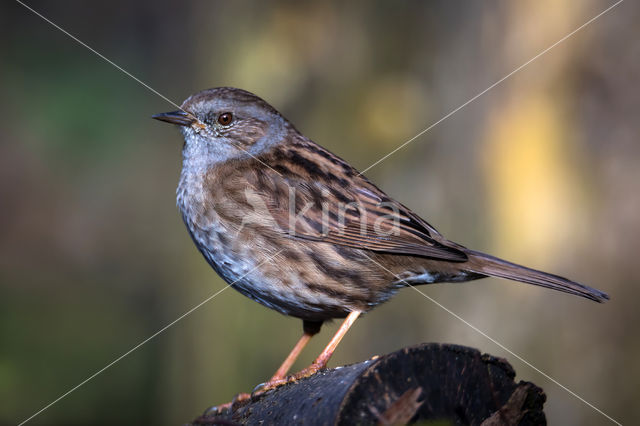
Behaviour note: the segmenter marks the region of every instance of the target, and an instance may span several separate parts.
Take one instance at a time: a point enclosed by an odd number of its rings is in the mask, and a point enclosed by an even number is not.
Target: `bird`
[[[523,266],[468,248],[447,239],[420,216],[388,195],[347,162],[300,133],[280,112],[256,95],[238,88],[218,87],[198,92],[186,99],[179,110],[153,115],[155,119],[177,125],[183,135],[182,166],[177,192],[177,205],[193,242],[213,269],[234,289],[265,306],[303,321],[303,335],[263,389],[269,389],[296,378],[309,376],[324,368],[341,340],[359,316],[388,300],[402,288],[431,283],[470,281],[486,277],[496,277],[544,287],[602,302],[610,299],[606,293],[562,277]],[[342,318],[343,322],[329,343],[312,364],[292,377],[287,375],[301,351],[326,321]]]

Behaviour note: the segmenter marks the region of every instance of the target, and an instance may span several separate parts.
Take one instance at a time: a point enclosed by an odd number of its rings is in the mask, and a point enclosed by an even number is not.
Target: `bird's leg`
[[[288,372],[299,356],[304,347],[305,347],[312,337],[320,331],[322,325],[322,321],[319,322],[303,321],[303,334],[292,350],[279,368],[269,381],[269,383],[283,380]]]
[[[309,321],[303,320],[303,334],[292,350],[277,371],[269,381],[256,387],[253,394],[255,395],[272,388],[287,382],[285,379],[286,375],[296,360],[303,349],[312,337],[320,331],[323,321]],[[231,402],[212,407],[208,409],[206,415],[217,415],[232,409],[234,404],[242,402],[251,398],[251,394],[241,393],[235,396]],[[275,386],[271,385],[275,383]]]
[[[344,336],[362,312],[360,311],[352,311],[345,319],[331,340],[322,352],[310,366],[295,374],[294,378],[297,379],[310,376],[322,369],[325,368],[333,353]]]
[[[310,366],[291,376],[280,378],[273,378],[269,381],[256,387],[253,394],[256,396],[270,390],[282,385],[314,374],[318,371],[326,366],[336,348],[346,333],[361,313],[360,311],[352,311],[347,317],[329,343],[322,352]],[[285,361],[284,365],[291,356],[291,354]],[[300,345],[299,341],[296,347]],[[279,369],[276,374],[280,373]]]

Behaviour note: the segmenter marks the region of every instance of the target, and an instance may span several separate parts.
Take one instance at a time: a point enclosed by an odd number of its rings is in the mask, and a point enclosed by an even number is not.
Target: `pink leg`
[[[276,372],[269,381],[270,382],[282,380],[286,377],[286,375],[300,354],[303,349],[307,344],[310,340],[313,335],[305,332],[294,347],[288,356]]]
[[[347,317],[331,340],[322,352],[310,366],[292,376],[280,378],[276,377],[286,365],[287,361],[291,356],[291,353],[281,368],[271,380],[261,385],[257,392],[258,394],[298,379],[310,376],[314,374],[325,367],[339,343],[361,313],[360,311],[352,311]],[[296,346],[300,346],[304,336]]]
[[[321,369],[325,368],[333,353],[344,336],[362,312],[358,311],[353,311],[345,319],[329,343],[321,353],[311,365],[300,372],[295,377],[305,377],[314,374]]]

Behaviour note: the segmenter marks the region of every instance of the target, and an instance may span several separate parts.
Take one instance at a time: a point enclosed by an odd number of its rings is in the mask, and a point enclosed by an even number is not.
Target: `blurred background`
[[[639,314],[640,190],[640,90],[640,5],[630,1],[621,4],[366,173],[368,177],[456,242],[515,261],[570,277],[610,293],[612,301],[602,305],[540,288],[491,279],[464,284],[424,286],[420,289],[520,355],[623,424],[640,423]],[[19,423],[225,286],[193,246],[174,204],[182,141],[178,131],[149,117],[175,108],[17,3],[2,2],[1,74],[2,80],[0,174],[0,424]],[[302,132],[362,170],[611,5],[613,1],[376,2],[344,4],[285,2],[158,1],[52,2],[30,0],[29,5],[178,104],[189,95],[204,88],[231,85],[257,93],[286,115]],[[269,378],[300,335],[301,325],[228,289],[33,419],[29,424],[180,424]],[[510,360],[520,379],[533,381],[547,392],[546,412],[551,425],[608,425],[606,418],[412,290],[407,290],[358,321],[329,365],[351,363],[422,342],[448,342],[471,346]],[[328,324],[304,353],[296,368],[311,362],[338,326]]]

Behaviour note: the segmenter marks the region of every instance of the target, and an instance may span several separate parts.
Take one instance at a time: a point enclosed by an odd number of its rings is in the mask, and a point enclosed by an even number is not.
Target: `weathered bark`
[[[514,383],[515,371],[505,360],[481,353],[475,349],[456,345],[422,344],[359,363],[320,372],[310,377],[280,387],[246,401],[236,403],[229,412],[216,415],[210,411],[193,421],[192,425],[219,424],[304,424],[308,425],[359,424],[402,424],[423,420],[441,420],[450,424],[491,426],[496,425],[536,425],[547,424],[542,409],[546,398],[543,390],[529,382]]]

